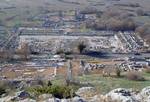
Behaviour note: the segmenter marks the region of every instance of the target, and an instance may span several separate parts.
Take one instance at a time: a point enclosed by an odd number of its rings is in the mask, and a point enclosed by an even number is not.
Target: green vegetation
[[[69,86],[61,85],[62,86],[58,85],[51,85],[51,86],[37,87],[33,87],[28,89],[28,91],[36,95],[44,94],[48,93],[46,94],[51,94],[56,97],[59,98],[69,98],[74,96],[75,94],[75,88],[73,86]]]
[[[83,52],[86,47],[86,45],[82,42],[80,43],[79,43],[77,47],[79,52],[79,53],[83,53]]]
[[[4,94],[5,92],[6,94],[5,88],[4,87],[0,87],[0,96]]]
[[[118,68],[116,68],[115,72],[117,77],[121,77],[121,70]]]
[[[133,88],[135,90],[140,90],[150,85],[150,74],[148,73],[142,73],[142,76],[147,80],[143,81],[136,81],[130,80],[125,77],[124,76],[128,73],[121,73],[121,77],[103,77],[102,75],[98,74],[87,75],[81,76],[77,76],[74,78],[82,83],[90,83],[90,85],[93,85],[97,90],[98,91],[102,94],[105,94],[112,90],[116,88]],[[57,79],[52,81],[53,84],[57,86],[60,86],[60,82],[61,83],[63,87],[65,84],[65,80],[63,76],[58,78]],[[70,86],[70,87],[75,90],[74,91],[78,89],[80,87],[76,86]]]
[[[143,74],[144,78],[145,76],[146,81],[138,81],[128,80],[127,78],[123,77],[115,78],[117,77],[104,77],[101,75],[95,74],[97,75],[87,75],[78,77],[76,78],[82,82],[88,82],[92,84],[97,90],[104,94],[116,88],[132,88],[136,90],[140,90],[145,87],[150,85],[150,74],[144,73]]]

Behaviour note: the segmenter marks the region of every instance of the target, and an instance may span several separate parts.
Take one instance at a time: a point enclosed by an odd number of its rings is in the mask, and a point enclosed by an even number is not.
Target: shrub
[[[47,84],[47,86],[52,86],[52,84],[50,80],[49,80]]]
[[[4,94],[5,93],[6,93],[5,89],[2,87],[0,87],[0,95]]]
[[[86,45],[82,42],[83,43],[79,43],[77,47],[80,54],[81,53],[82,53],[86,47]]]
[[[62,98],[67,98],[71,97],[71,88],[66,86],[52,86],[50,92],[51,90],[51,95],[52,93],[55,97]]]
[[[65,55],[69,55],[73,53],[71,51],[67,51],[66,50]]]
[[[72,87],[68,86],[64,86],[52,85],[52,86],[38,87],[30,88],[29,91],[37,95],[42,94],[52,94],[54,97],[62,99],[63,98],[70,98],[75,95],[75,92],[74,92]]]
[[[121,70],[118,68],[116,68],[115,72],[117,77],[120,77],[121,75]]]
[[[137,81],[145,81],[145,78],[141,75],[143,74],[133,71],[135,72],[128,72],[126,76],[128,78],[126,79]]]
[[[60,49],[56,51],[56,54],[64,54],[64,50],[62,49]]]
[[[44,82],[40,79],[38,79],[37,82],[38,85],[43,86],[44,86]]]

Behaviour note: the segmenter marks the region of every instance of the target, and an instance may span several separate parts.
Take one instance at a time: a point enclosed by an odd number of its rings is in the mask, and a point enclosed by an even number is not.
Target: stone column
[[[58,62],[55,62],[54,73],[53,71],[54,77],[56,77],[58,68],[59,67],[57,63]]]
[[[79,65],[80,69],[79,67],[80,71],[79,74],[81,75],[85,75],[84,74],[85,67],[84,69],[85,65],[84,63],[81,59],[80,63],[80,67]]]
[[[70,59],[68,62],[67,69],[67,75],[66,80],[68,84],[70,81],[73,81],[73,77],[72,66]]]

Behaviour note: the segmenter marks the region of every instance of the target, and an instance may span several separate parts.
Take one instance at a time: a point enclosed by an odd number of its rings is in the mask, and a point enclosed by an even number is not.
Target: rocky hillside
[[[97,90],[92,87],[83,87],[78,89],[75,93],[76,94],[75,96],[71,98],[61,99],[55,97],[51,94],[42,94],[38,96],[36,97],[38,98],[33,97],[32,95],[25,91],[20,91],[13,94],[15,95],[4,95],[0,98],[0,102],[150,102],[150,86],[144,88],[140,91],[136,91],[131,89],[119,88],[115,89],[104,95],[101,94],[97,92]]]

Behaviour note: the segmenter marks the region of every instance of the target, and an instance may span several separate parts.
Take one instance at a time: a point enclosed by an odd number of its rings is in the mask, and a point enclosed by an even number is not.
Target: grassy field
[[[107,77],[103,77],[100,75],[88,75],[83,77],[79,77],[77,78],[81,81],[85,81],[89,82],[93,85],[94,85],[97,90],[99,90],[100,93],[105,93],[109,92],[109,91],[114,89],[117,88],[121,88],[119,87],[124,88],[132,88],[136,90],[140,90],[145,87],[150,85],[150,79],[149,81],[150,77],[150,74],[145,74],[144,76],[149,80],[145,81],[132,81],[125,78],[115,78]]]
[[[104,94],[105,94],[110,91],[116,88],[129,88],[129,89],[131,88],[135,90],[140,91],[141,89],[150,85],[150,74],[146,73],[143,73],[144,78],[145,76],[146,81],[133,81],[129,80],[124,77],[119,78],[111,77],[103,77],[102,75],[96,74],[82,76],[78,76],[74,78],[79,81],[85,83],[83,82],[87,82],[91,84],[96,88],[99,93]],[[57,85],[64,84],[65,80],[64,79],[66,78],[61,77],[57,77],[56,80],[53,80],[52,83]]]

